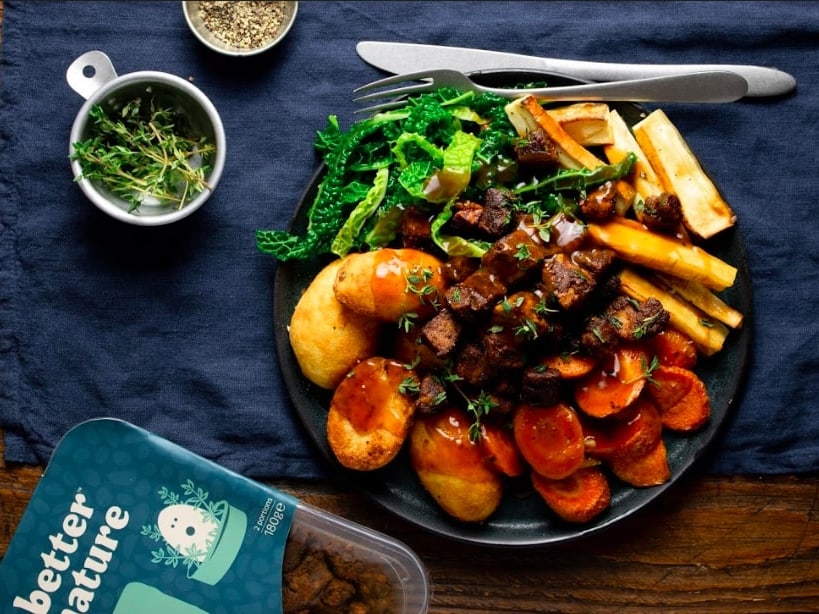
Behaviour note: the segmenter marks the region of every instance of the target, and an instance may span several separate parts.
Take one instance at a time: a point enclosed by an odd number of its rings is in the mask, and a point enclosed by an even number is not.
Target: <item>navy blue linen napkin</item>
[[[7,461],[44,462],[69,427],[93,416],[115,415],[169,438],[236,471],[258,478],[316,478],[325,468],[298,421],[282,384],[274,348],[272,304],[275,262],[255,249],[256,228],[285,228],[318,163],[311,141],[331,113],[346,127],[354,120],[351,90],[384,74],[357,59],[354,43],[364,39],[435,43],[595,60],[750,63],[776,66],[797,76],[798,92],[781,100],[753,99],[727,105],[665,106],[738,214],[753,280],[753,351],[746,383],[706,467],[715,473],[774,473],[819,471],[819,323],[819,250],[816,159],[819,46],[819,6],[813,3],[473,2],[301,2],[297,21],[286,40],[270,53],[251,59],[223,58],[204,48],[187,29],[179,2],[53,2],[8,0],[5,4],[0,85],[0,425],[5,431]],[[229,140],[222,184],[202,210],[170,228],[136,228],[111,220],[93,207],[73,183],[67,159],[69,129],[83,101],[65,82],[65,70],[74,58],[93,48],[109,54],[119,74],[142,70],[166,71],[194,81],[220,110]]]

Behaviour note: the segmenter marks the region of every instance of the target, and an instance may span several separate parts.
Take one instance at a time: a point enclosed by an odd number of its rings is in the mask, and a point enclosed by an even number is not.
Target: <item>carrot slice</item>
[[[671,475],[667,457],[667,451],[664,441],[660,439],[657,445],[641,456],[632,455],[613,458],[609,460],[609,466],[613,474],[623,481],[635,487],[646,487],[659,485],[667,481]]]
[[[501,474],[511,477],[517,477],[523,474],[526,468],[522,457],[517,447],[511,430],[496,424],[482,423],[479,443],[484,455],[483,460],[490,468]]]
[[[583,433],[579,418],[574,410],[563,402],[552,406],[542,407],[525,404],[518,406],[513,419],[513,431],[514,439],[522,456],[535,471],[546,477],[557,479],[566,477],[578,469],[584,461],[585,450]]]
[[[620,457],[643,455],[656,446],[661,437],[663,428],[659,411],[651,400],[643,395],[628,408],[613,418],[602,420],[587,419],[582,422],[586,446],[586,452],[589,456],[605,460]]]
[[[648,346],[657,357],[661,364],[667,366],[677,366],[690,369],[696,365],[697,359],[697,352],[696,347],[692,339],[677,329],[669,327],[647,340]]]
[[[597,418],[604,418],[618,413],[635,401],[640,395],[646,383],[645,371],[648,363],[648,357],[645,351],[636,345],[625,345],[619,347],[601,363],[599,367],[578,381],[574,387],[574,399],[580,409],[590,416]]]
[[[652,374],[653,383],[647,389],[648,394],[658,407],[663,425],[667,429],[679,432],[690,432],[698,429],[706,423],[710,416],[710,399],[704,384],[693,371],[681,367],[669,366],[659,366]]]
[[[544,367],[549,367],[554,369],[560,373],[561,378],[566,379],[576,379],[584,376],[590,373],[599,360],[593,357],[584,355],[570,353],[568,354],[556,354],[542,358],[538,363]]]
[[[557,480],[548,478],[533,472],[531,478],[534,487],[550,508],[562,519],[574,523],[583,523],[588,522],[597,516],[609,506],[611,498],[609,483],[603,471],[597,466],[580,468],[567,477]]]

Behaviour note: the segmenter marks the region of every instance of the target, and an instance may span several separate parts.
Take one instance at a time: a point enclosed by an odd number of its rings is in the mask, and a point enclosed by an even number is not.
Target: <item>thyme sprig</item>
[[[153,97],[146,103],[139,97],[122,106],[118,117],[113,117],[100,105],[93,105],[89,112],[92,121],[88,139],[74,143],[71,158],[79,161],[82,169],[81,177],[98,184],[130,204],[129,212],[135,212],[143,203],[152,202],[180,209],[198,194],[209,187],[206,178],[211,167],[208,163],[215,151],[215,144],[209,143],[205,137],[185,134],[185,118],[173,109],[161,107]]]

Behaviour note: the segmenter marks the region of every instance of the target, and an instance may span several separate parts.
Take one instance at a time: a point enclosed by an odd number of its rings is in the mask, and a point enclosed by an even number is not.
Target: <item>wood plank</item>
[[[786,476],[768,478],[704,476],[696,473],[671,488],[653,504],[599,535],[556,547],[515,549],[487,548],[455,542],[426,533],[386,512],[363,496],[328,484],[277,482],[272,485],[311,504],[386,533],[406,542],[428,566],[434,592],[431,613],[515,612],[618,613],[642,612],[761,613],[819,611],[819,516],[817,509],[819,478]],[[40,467],[4,466],[0,462],[0,558],[4,552],[42,473]]]

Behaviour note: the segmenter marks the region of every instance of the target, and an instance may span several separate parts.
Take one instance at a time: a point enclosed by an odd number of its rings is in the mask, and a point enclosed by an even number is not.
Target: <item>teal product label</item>
[[[238,475],[125,421],[97,418],[71,429],[56,449],[0,565],[0,612],[39,614],[192,614],[281,613],[282,558],[297,502],[295,498]]]

